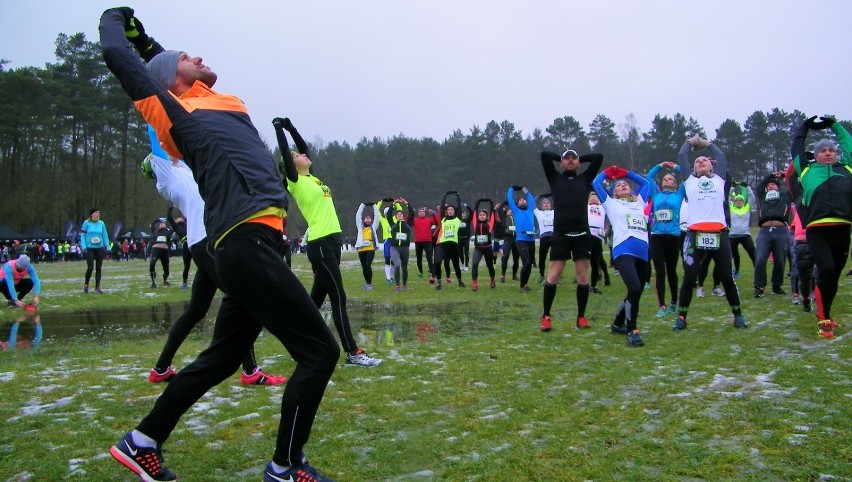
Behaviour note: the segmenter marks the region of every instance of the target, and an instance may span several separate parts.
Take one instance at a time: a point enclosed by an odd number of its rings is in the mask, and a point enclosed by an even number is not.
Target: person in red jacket
[[[426,258],[428,271],[430,278],[430,283],[435,283],[433,260],[432,237],[439,224],[437,214],[433,211],[425,207],[420,207],[411,221],[412,229],[414,233],[414,238],[418,272],[418,278],[423,278],[423,267],[422,260],[424,253]]]

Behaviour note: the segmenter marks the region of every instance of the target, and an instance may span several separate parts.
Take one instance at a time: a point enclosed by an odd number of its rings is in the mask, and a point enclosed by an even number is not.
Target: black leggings
[[[513,278],[517,276],[518,268],[518,260],[519,254],[516,245],[514,236],[507,236],[504,238],[503,245],[503,252],[501,260],[501,275],[505,277],[509,258],[511,254],[513,264],[512,271]]]
[[[455,242],[445,242],[437,244],[436,248],[436,256],[435,265],[436,273],[435,275],[440,282],[442,276],[441,265],[443,261],[448,260],[452,263],[457,279],[461,282],[461,271],[459,263],[459,245]],[[449,277],[451,273],[447,272],[447,276]]]
[[[679,236],[675,235],[653,234],[650,237],[650,253],[653,264],[655,275],[655,284],[658,306],[666,306],[665,296],[666,292],[666,281],[668,281],[672,304],[677,304],[678,296],[678,281],[677,266],[679,251]]]
[[[283,260],[284,247],[281,232],[265,225],[254,223],[240,224],[218,242],[215,255],[216,275],[226,293],[218,313],[210,345],[193,362],[178,373],[166,387],[151,411],[136,428],[161,444],[167,440],[183,414],[211,388],[225,380],[239,368],[240,360],[255,341],[261,329],[265,328],[282,343],[297,365],[284,390],[273,462],[286,466],[298,464],[323,395],[340,356],[340,350],[324,319],[299,280]]]
[[[327,296],[331,305],[332,317],[344,350],[349,354],[353,354],[359,349],[353,336],[347,311],[347,300],[340,269],[342,243],[338,234],[333,234],[307,243],[307,255],[312,267],[315,278],[310,295],[317,308],[321,307]]]
[[[362,273],[366,284],[371,285],[373,276],[372,265],[375,255],[375,250],[368,250],[366,251],[359,251],[358,254],[359,260],[361,264],[362,269]]]
[[[839,279],[849,256],[850,236],[850,225],[840,225],[838,226],[810,227],[806,229],[806,237],[814,263],[818,272],[816,276],[817,315],[820,321],[831,319],[831,307],[837,292]]]
[[[183,269],[182,278],[183,284],[186,285],[187,283],[192,259],[191,250],[186,241],[182,246]]]
[[[527,286],[532,270],[532,264],[534,256],[535,246],[535,241],[516,241],[515,244],[520,257],[522,266],[521,270],[520,283],[521,287]]]
[[[814,262],[808,243],[805,241],[794,242],[792,253],[792,264],[795,269],[791,271],[791,285],[794,292],[799,294],[802,301],[809,300],[811,293],[815,273]]]
[[[496,275],[494,265],[495,260],[492,247],[490,245],[486,247],[475,247],[472,257],[472,281],[478,281],[478,269],[480,260],[484,258],[485,260],[491,281],[494,281]]]
[[[433,247],[431,241],[419,241],[415,243],[415,247],[417,263],[418,272],[423,275],[422,259],[425,253],[427,264],[428,272],[430,275],[434,275],[433,260]]]
[[[193,328],[206,316],[219,285],[216,275],[214,258],[207,250],[207,240],[206,238],[185,250],[193,250],[192,257],[195,261],[197,269],[192,285],[191,296],[185,311],[171,326],[166,342],[155,366],[158,371],[162,372],[172,364],[174,356]],[[250,375],[257,366],[254,350],[252,344],[243,360],[242,365],[245,372]]]
[[[596,287],[600,279],[602,270],[606,276],[606,263],[602,254],[603,246],[603,240],[596,236],[588,235],[590,250],[590,267],[591,273],[590,286]]]
[[[710,258],[715,262],[714,275],[718,274],[720,282],[724,287],[727,300],[734,315],[741,315],[739,292],[733,278],[731,267],[731,250],[727,231],[719,232],[719,248],[715,250],[698,249],[695,247],[696,241],[696,232],[688,231],[683,243],[682,257],[683,261],[684,277],[678,301],[678,315],[686,317],[691,301],[694,287],[699,274],[700,267],[705,258]]]
[[[628,330],[631,331],[637,329],[637,318],[639,310],[639,303],[644,290],[644,286],[648,279],[649,269],[648,262],[639,258],[628,255],[622,255],[614,258],[614,265],[620,274],[623,281],[627,289],[627,294],[619,308],[613,323],[620,326],[626,324]]]
[[[738,274],[740,271],[740,254],[738,248],[741,244],[754,265],[755,261],[755,247],[753,239],[749,234],[745,236],[738,236],[729,238],[731,246],[732,256],[734,265],[734,269]]]
[[[155,270],[157,261],[160,260],[163,268],[163,281],[166,282],[169,276],[169,250],[166,248],[152,247],[151,252],[151,258],[149,268],[149,272],[152,282],[156,284],[156,272]]]
[[[463,239],[461,238],[459,239],[460,255],[460,264],[464,266],[468,266],[470,261],[470,257],[469,253],[470,247],[470,238]]]
[[[94,264],[95,278],[95,282],[96,288],[99,288],[101,279],[102,266],[105,250],[102,248],[93,248],[91,249],[87,249],[85,253],[85,257],[87,264],[87,269],[85,273],[85,284],[87,287],[90,281]]]
[[[543,278],[545,274],[545,268],[548,254],[550,250],[551,244],[552,235],[548,235],[540,238],[539,241],[539,252],[538,261],[539,275]]]

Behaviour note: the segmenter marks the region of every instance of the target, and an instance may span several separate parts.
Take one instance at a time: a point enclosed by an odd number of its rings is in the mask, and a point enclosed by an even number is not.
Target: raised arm
[[[649,198],[651,186],[656,186],[656,183],[649,182],[646,178],[632,171],[628,171],[627,178],[637,183],[638,187],[638,192],[645,202],[650,200]]]
[[[678,153],[678,164],[681,169],[681,176],[683,181],[689,178],[693,170],[692,166],[688,158],[688,154],[692,148],[692,146],[688,140],[681,148]]]
[[[275,129],[276,137],[281,157],[279,164],[279,170],[290,182],[298,182],[298,172],[291,154],[290,153],[289,145],[284,130],[287,124],[292,125],[287,118],[276,117],[272,122]]]
[[[590,183],[595,175],[599,172],[603,162],[603,155],[599,153],[590,153],[579,156],[578,160],[581,164],[585,163],[589,164],[589,165],[583,174]]]
[[[722,150],[715,144],[711,143],[709,147],[713,157],[716,161],[715,165],[714,170],[717,175],[721,175],[722,177],[727,178],[727,163],[726,156]]]
[[[602,204],[607,198],[608,194],[603,184],[603,181],[607,176],[605,172],[599,172],[592,182],[592,187]]]
[[[560,155],[554,152],[550,151],[543,151],[540,155],[541,162],[547,179],[549,183],[558,176],[558,172],[552,162],[559,162],[561,159]]]

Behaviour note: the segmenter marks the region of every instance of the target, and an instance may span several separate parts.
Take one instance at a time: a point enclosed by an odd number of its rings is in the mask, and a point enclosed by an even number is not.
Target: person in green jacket
[[[802,202],[799,208],[812,256],[819,273],[816,284],[818,335],[825,338],[834,338],[834,329],[840,325],[831,318],[830,310],[838,289],[839,278],[849,257],[850,231],[852,224],[852,168],[849,157],[852,152],[852,137],[846,129],[833,118],[812,116],[802,123],[791,145],[791,154],[802,192]],[[814,159],[807,159],[806,142],[810,130],[832,129],[843,151],[843,156],[838,157],[835,143],[826,138],[817,141],[812,148]]]

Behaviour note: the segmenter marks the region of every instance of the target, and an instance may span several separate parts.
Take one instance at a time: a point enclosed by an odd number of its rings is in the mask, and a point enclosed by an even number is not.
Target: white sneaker
[[[704,296],[704,292],[703,287],[698,287],[697,290],[697,297],[699,298],[703,298]]]
[[[719,287],[714,287],[712,294],[715,296],[721,297],[725,296],[726,293]]]
[[[351,355],[347,354],[347,358],[346,365],[358,365],[367,367],[371,367],[376,366],[382,363],[382,359],[375,359],[366,354],[363,350],[359,348],[355,355]]]

